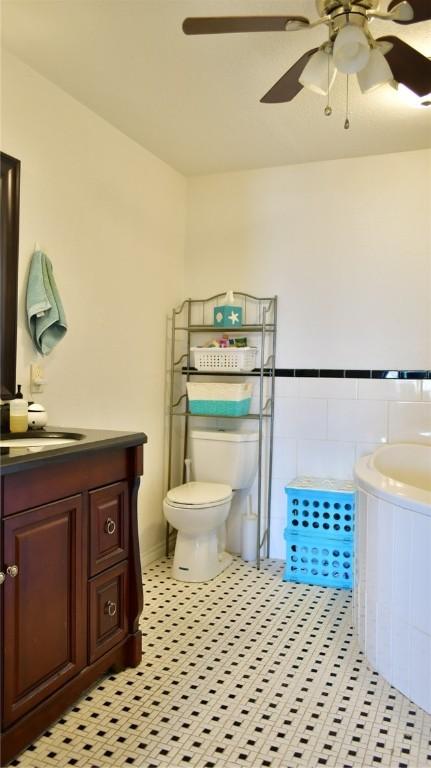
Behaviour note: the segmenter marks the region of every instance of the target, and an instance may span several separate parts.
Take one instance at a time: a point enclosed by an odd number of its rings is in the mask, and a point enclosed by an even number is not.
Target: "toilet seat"
[[[166,497],[167,502],[174,507],[193,507],[208,508],[216,506],[228,501],[232,498],[232,489],[229,485],[218,483],[213,483],[192,481],[169,490]]]

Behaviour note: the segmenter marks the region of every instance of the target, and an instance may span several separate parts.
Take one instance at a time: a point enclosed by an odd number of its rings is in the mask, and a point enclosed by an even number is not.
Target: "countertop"
[[[46,432],[57,432],[83,435],[82,439],[63,445],[55,446],[49,446],[49,438],[47,438],[47,446],[27,448],[22,447],[6,448],[0,448],[0,474],[4,475],[45,465],[48,460],[51,465],[63,461],[67,458],[84,453],[94,452],[103,449],[132,447],[147,443],[147,436],[141,432],[127,432],[81,428],[55,427],[48,426],[41,430],[31,430],[19,436],[21,437],[36,437]],[[4,439],[11,436],[3,434]]]

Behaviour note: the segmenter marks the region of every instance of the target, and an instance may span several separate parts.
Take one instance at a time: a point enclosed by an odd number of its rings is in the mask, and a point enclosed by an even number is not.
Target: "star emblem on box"
[[[229,316],[228,314],[228,318],[231,322],[233,326],[235,323],[239,323],[239,313],[232,310],[231,314]]]

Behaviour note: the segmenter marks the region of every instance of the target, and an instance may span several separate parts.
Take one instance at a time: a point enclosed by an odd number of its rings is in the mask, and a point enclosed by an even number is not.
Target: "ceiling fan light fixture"
[[[399,4],[392,8],[391,13],[392,20],[405,23],[414,20],[414,12],[412,7],[407,0],[403,0]]]
[[[366,36],[362,29],[349,23],[339,31],[335,40],[333,50],[334,63],[336,68],[345,74],[353,74],[359,72],[367,65],[370,55],[370,47]]]
[[[312,91],[321,95],[326,95],[329,91],[334,81],[336,74],[332,55],[324,50],[320,48],[316,53],[311,56],[300,76],[298,80],[301,85]]]
[[[357,73],[358,82],[362,93],[365,94],[370,93],[382,85],[392,82],[393,78],[393,74],[385,57],[379,48],[371,49],[368,63],[364,68]]]
[[[401,83],[394,82],[393,84],[404,103],[415,108],[427,108],[431,106],[431,93],[424,96],[420,96],[415,93],[409,88]]]

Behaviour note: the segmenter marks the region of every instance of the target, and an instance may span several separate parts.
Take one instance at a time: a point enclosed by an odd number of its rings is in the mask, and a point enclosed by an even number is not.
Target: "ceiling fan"
[[[313,21],[299,15],[284,15],[229,17],[186,18],[183,23],[183,30],[186,35],[276,31],[287,32],[309,29],[325,24],[328,29],[328,39],[319,47],[306,51],[260,100],[265,103],[276,103],[289,102],[305,87],[322,94],[328,94],[337,71],[350,75],[357,74],[361,92],[366,93],[383,84],[389,82],[404,86],[421,99],[431,94],[431,60],[396,36],[388,34],[375,39],[369,31],[369,22],[380,19],[404,25],[431,20],[431,0],[390,0],[386,10],[380,10],[380,0],[315,0],[319,18]],[[422,101],[425,106],[431,105],[431,97]],[[324,114],[332,114],[328,104]]]

